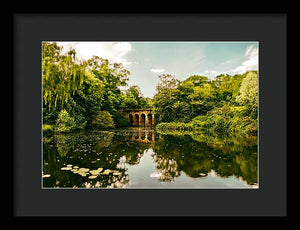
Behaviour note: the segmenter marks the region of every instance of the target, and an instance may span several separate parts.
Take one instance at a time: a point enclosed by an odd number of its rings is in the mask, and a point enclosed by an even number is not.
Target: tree
[[[124,68],[122,64],[118,63],[111,63],[106,59],[95,56],[86,61],[81,61],[76,59],[76,51],[71,49],[66,54],[62,54],[62,48],[55,43],[45,42],[43,45],[43,72],[42,76],[43,80],[43,120],[44,124],[55,124],[61,110],[66,110],[69,115],[74,118],[77,128],[81,128],[83,124],[88,124],[87,127],[91,127],[92,121],[97,116],[100,111],[105,110],[109,112],[115,121],[120,120],[118,112],[124,98],[126,107],[130,103],[129,98],[123,97],[123,93],[120,91],[120,87],[127,85],[129,71]]]
[[[160,81],[157,86],[156,89],[158,93],[162,90],[167,88],[170,89],[176,89],[179,82],[180,81],[176,79],[173,75],[169,74],[162,74],[158,76],[160,79]]]
[[[88,122],[89,127],[90,126],[92,120],[102,108],[103,104],[104,96],[104,86],[103,82],[96,78],[94,74],[90,71],[89,70],[86,74],[85,80],[76,92],[72,97],[74,100],[75,104],[74,108],[81,108],[81,111],[78,111],[77,114],[80,114],[85,117]]]
[[[258,76],[257,72],[249,72],[245,78],[243,80],[240,89],[240,94],[241,95],[237,96],[237,102],[241,103],[242,105],[246,105],[249,109],[254,117],[255,118],[257,117],[258,101]]]
[[[52,43],[44,42],[43,45],[42,76],[43,82],[43,102],[50,108],[57,107],[62,108],[67,103],[70,98],[77,90],[84,80],[85,74],[85,63],[75,63],[74,54],[73,52],[69,52],[68,55],[61,55],[61,48],[56,45],[56,43]]]
[[[236,98],[239,94],[239,90],[241,85],[242,80],[245,78],[248,72],[247,72],[243,74],[237,74],[233,76],[226,74],[227,75],[223,74],[217,76],[215,80],[213,82],[214,87],[216,88],[216,92],[217,100],[222,103],[223,102],[229,102],[233,104],[236,103]]]
[[[103,82],[103,102],[102,109],[107,111],[114,117],[115,117],[121,104],[122,94],[120,87],[123,87],[127,85],[128,77],[130,73],[129,71],[125,69],[121,63],[111,63],[106,59],[95,56],[88,60],[87,69],[91,71],[99,80]]]
[[[93,126],[97,128],[113,128],[115,127],[113,119],[111,115],[108,111],[100,111],[94,119],[92,123]]]
[[[70,116],[67,111],[63,109],[64,110],[61,110],[58,116],[57,122],[56,125],[56,132],[70,132],[76,129],[76,123],[73,117]]]

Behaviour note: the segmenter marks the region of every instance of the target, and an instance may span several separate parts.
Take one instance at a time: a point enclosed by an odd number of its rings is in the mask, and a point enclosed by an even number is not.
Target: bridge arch
[[[134,122],[134,118],[132,114],[129,114],[129,118],[128,116],[129,120],[129,122],[132,126]]]
[[[134,117],[134,121],[133,125],[138,126],[139,126],[139,120],[140,122],[139,114],[135,114]]]
[[[149,125],[152,126],[153,122],[153,118],[152,113],[148,113],[148,115],[147,116]]]
[[[121,111],[128,120],[129,123],[133,126],[152,126],[155,122],[154,114],[152,109],[136,109],[132,110],[121,110]]]
[[[140,118],[140,126],[145,126],[146,124],[146,116],[143,112],[140,116],[141,120]]]

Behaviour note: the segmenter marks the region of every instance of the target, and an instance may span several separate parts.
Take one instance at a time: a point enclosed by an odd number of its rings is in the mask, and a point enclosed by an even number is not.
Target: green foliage
[[[116,128],[127,127],[131,126],[131,125],[123,114],[119,112],[115,112],[117,113],[113,116],[113,118],[115,125]]]
[[[135,85],[130,87],[129,88],[125,93],[121,95],[121,99],[120,108],[123,109],[135,109],[148,108],[152,108],[152,99],[143,97],[143,96],[139,87]]]
[[[257,120],[247,115],[249,112],[245,106],[223,106],[223,107],[215,109],[211,111],[206,115],[201,115],[194,118],[190,122],[186,123],[180,122],[165,122],[159,123],[156,127],[157,130],[162,131],[174,130],[177,131],[198,131],[208,133],[213,136],[252,136],[257,135]]]
[[[164,122],[160,123],[156,126],[156,128],[157,130],[164,131],[170,130],[185,131],[193,130],[192,123],[173,122],[168,122],[170,123]]]
[[[255,72],[249,72],[245,78],[243,80],[240,89],[240,95],[236,98],[237,102],[238,102],[243,105],[246,105],[249,110],[250,112],[251,110],[251,115],[254,119],[257,118],[258,102],[258,74]]]
[[[232,118],[230,127],[229,128],[229,132],[233,134],[237,134],[243,136],[254,135],[252,136],[257,135],[258,129],[258,127],[257,120],[256,120],[251,117],[248,116],[244,117],[236,117]]]
[[[120,107],[122,109],[136,109],[138,106],[138,102],[134,96],[130,93],[125,93],[127,94],[122,95],[122,101]]]
[[[100,111],[93,120],[92,123],[93,127],[98,128],[113,128],[115,127],[113,119],[111,114],[107,111]]]
[[[45,133],[53,133],[54,129],[54,125],[48,124],[43,124],[42,129],[44,134]]]
[[[157,127],[161,129],[188,130],[205,130],[212,133],[227,135],[239,134],[246,135],[255,135],[257,131],[258,91],[258,76],[257,71],[251,71],[233,76],[224,74],[217,76],[215,80],[209,80],[206,76],[194,75],[181,82],[172,75],[168,74],[159,75],[160,81],[157,86],[157,92],[153,99],[143,97],[139,86],[131,86],[125,91],[121,91],[122,87],[127,87],[129,71],[118,63],[111,63],[106,59],[95,56],[86,61],[78,61],[75,50],[71,50],[66,54],[62,54],[62,48],[55,43],[43,42],[43,49],[42,71],[43,87],[43,118],[44,124],[52,125],[57,132],[70,132],[77,129],[122,127],[130,125],[126,118],[118,111],[122,109],[154,108],[156,123],[162,123]],[[47,126],[43,129],[46,133],[51,130]]]
[[[156,114],[156,119],[158,123],[157,129],[162,130],[199,130],[218,136],[240,135],[244,136],[257,134],[258,80],[258,76],[256,71],[251,71],[243,74],[239,74],[232,76],[224,74],[217,76],[215,80],[211,81],[205,76],[194,75],[175,85],[170,83],[171,88],[164,82],[158,84],[166,87],[160,87],[154,98],[154,105]],[[169,76],[169,81],[174,83],[174,79]]]
[[[243,106],[224,106],[220,108],[217,108],[209,112],[205,117],[204,123],[202,127],[207,132],[218,135],[218,136],[223,135],[235,136],[238,135],[242,136],[255,135],[257,134],[257,123],[256,119],[254,119],[248,116],[249,114],[247,107]]]
[[[123,93],[119,88],[127,85],[129,71],[123,68],[122,64],[116,63],[111,63],[106,59],[95,56],[86,61],[80,61],[76,59],[76,54],[75,50],[71,50],[66,54],[62,54],[62,48],[55,43],[45,42],[43,44],[43,119],[44,123],[55,125],[58,123],[59,113],[64,109],[73,120],[75,124],[71,130],[89,128],[93,128],[92,124],[101,111],[108,111],[112,116],[117,126],[125,126],[126,122],[119,114],[118,110],[122,108],[134,108],[146,106],[148,102],[141,94],[137,86],[130,87],[129,93]],[[65,128],[59,126],[58,130],[64,130]]]
[[[160,82],[158,84],[156,88],[158,93],[164,89],[173,89],[177,88],[177,86],[179,82],[180,81],[176,79],[173,75],[169,74],[162,74],[158,76],[160,78]]]
[[[172,78],[171,77],[169,85],[164,82],[159,83],[158,91],[154,98],[154,104],[155,110],[157,114],[157,121],[160,122],[188,122],[192,120],[195,116],[205,114],[216,106],[217,97],[216,87],[209,81],[207,77],[196,75],[194,75],[182,82]],[[161,87],[162,84],[165,87]]]
[[[62,108],[68,101],[72,94],[76,92],[83,81],[85,76],[85,63],[78,63],[76,62],[74,53],[70,52],[66,55],[59,54],[61,49],[55,43],[44,42],[43,45],[42,75],[43,83],[43,98],[44,102],[49,108],[56,107]]]
[[[55,129],[56,132],[61,133],[70,132],[76,129],[76,123],[74,118],[70,116],[66,110],[61,110],[61,112],[59,113]]]
[[[226,75],[222,74],[216,77],[216,79],[212,82],[213,84],[217,89],[217,96],[219,101],[224,101],[232,103],[235,103],[235,100],[237,96],[238,96],[240,92],[239,91],[241,84],[242,80],[245,78],[248,73],[247,71],[246,73],[242,74],[238,74],[233,76],[229,75]]]

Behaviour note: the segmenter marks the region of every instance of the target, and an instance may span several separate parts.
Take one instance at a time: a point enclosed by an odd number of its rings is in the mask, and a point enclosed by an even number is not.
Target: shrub
[[[177,122],[164,123],[160,123],[156,126],[157,130],[165,132],[166,131],[196,131],[200,131],[211,135],[220,137],[229,136],[253,136],[257,135],[257,119],[253,119],[246,106],[231,106],[225,105],[208,112],[206,116],[201,115],[194,118],[191,122],[187,123]]]
[[[63,109],[64,110],[61,110],[58,116],[58,119],[57,119],[55,131],[58,132],[70,132],[76,129],[76,123],[74,118],[69,115],[67,111]]]
[[[117,112],[114,117],[114,122],[116,127],[127,127],[131,126],[131,125],[125,117],[121,113]]]
[[[54,125],[47,124],[43,124],[42,129],[44,134],[45,133],[52,133],[54,130]]]
[[[192,123],[173,122],[168,123],[162,122],[164,123],[159,123],[156,127],[156,129],[163,131],[172,130],[184,131],[191,130],[193,129],[192,124]]]
[[[93,120],[92,123],[93,127],[98,128],[113,128],[115,127],[113,119],[111,115],[108,111],[100,111]]]
[[[229,129],[229,132],[234,135],[238,134],[238,135],[242,136],[257,135],[257,121],[248,116],[244,117],[236,117],[233,119]]]
[[[75,115],[74,120],[75,118],[76,129],[85,129],[87,122],[86,118],[80,114],[76,114],[78,115]]]

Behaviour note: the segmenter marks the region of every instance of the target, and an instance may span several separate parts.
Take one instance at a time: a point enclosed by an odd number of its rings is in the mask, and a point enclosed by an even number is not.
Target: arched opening
[[[150,113],[149,112],[148,117],[149,126],[152,126],[153,121],[152,120],[152,114]]]
[[[144,126],[145,126],[146,117],[145,114],[141,114],[141,125]]]
[[[132,114],[129,114],[129,122],[132,126],[134,122],[133,115]]]
[[[151,130],[148,134],[147,140],[148,139],[151,143],[152,139],[152,133]]]
[[[146,136],[145,132],[144,130],[141,134],[141,139],[144,140],[145,140]]]
[[[139,132],[137,130],[134,134],[134,138],[137,139],[139,139]]]
[[[134,125],[139,126],[139,115],[137,114],[135,114]]]

